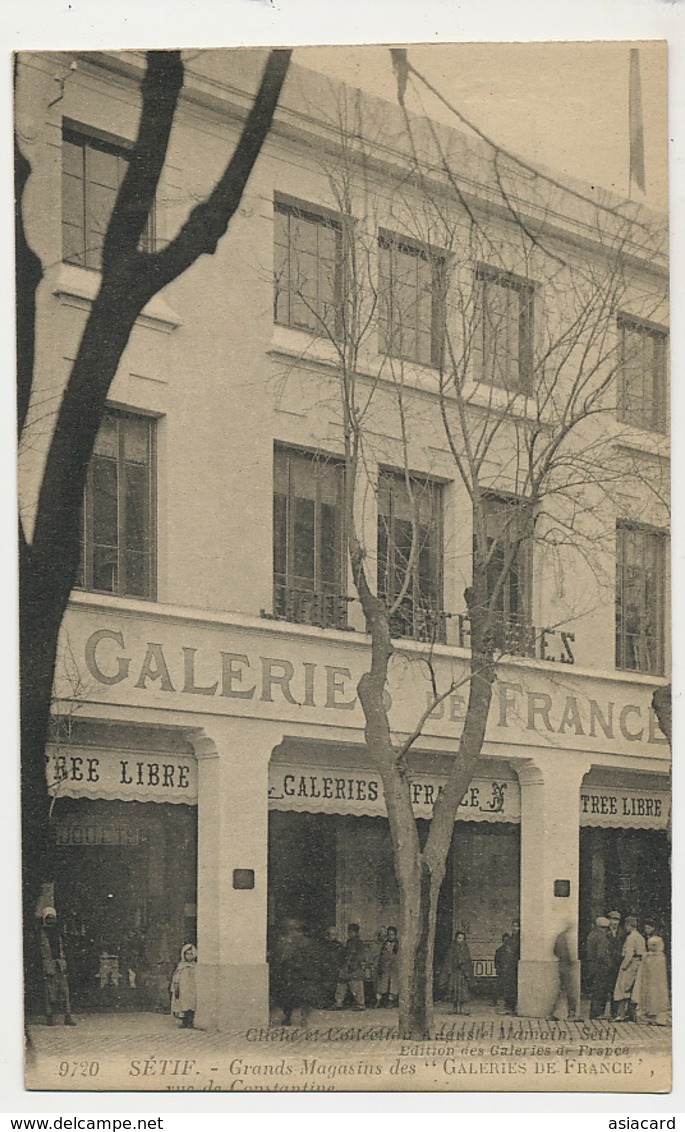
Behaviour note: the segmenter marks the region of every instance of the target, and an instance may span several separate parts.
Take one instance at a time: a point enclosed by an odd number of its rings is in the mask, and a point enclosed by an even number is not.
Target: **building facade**
[[[454,757],[466,710],[469,631],[463,594],[469,585],[474,531],[467,489],[440,421],[445,325],[460,344],[459,366],[486,450],[487,521],[501,537],[517,494],[510,449],[522,419],[552,430],[561,405],[587,394],[599,372],[602,413],[590,414],[570,463],[575,475],[554,482],[545,537],[500,560],[501,651],[482,759],[458,812],[438,917],[437,964],[456,928],[466,929],[479,978],[487,989],[501,936],[520,918],[519,1013],[546,1015],[557,984],[552,942],[569,917],[579,921],[581,944],[594,917],[610,908],[658,916],[667,931],[670,905],[670,752],[650,704],[668,671],[667,365],[665,224],[646,209],[551,177],[531,185],[514,162],[506,191],[492,182],[493,158],[453,130],[417,120],[409,139],[401,110],[295,70],[238,212],[219,247],[149,303],[134,329],[110,393],[83,500],[81,573],[63,624],[47,770],[57,841],[53,894],[70,939],[72,991],[76,1009],[167,1008],[169,976],[184,942],[198,942],[199,1026],[263,1025],[269,1018],[269,946],[282,920],[295,916],[315,936],[357,920],[369,946],[398,916],[398,897],[380,775],[366,749],[357,684],[369,661],[369,641],[346,559],[344,433],[339,409],[341,372],[367,391],[365,467],[355,486],[357,519],[379,592],[396,606],[389,697],[391,726],[399,739],[411,734],[437,687],[455,689],[430,714],[411,754],[412,803],[422,832]],[[42,260],[32,441],[20,455],[21,509],[28,527],[50,423],[98,283],[102,237],[136,129],[143,56],[42,53],[21,56],[16,128],[33,170],[25,201],[27,236]],[[258,80],[261,54],[226,52],[191,60],[144,249],[161,248],[221,173]],[[364,328],[353,340],[348,331],[351,305]],[[568,369],[589,376],[568,393]]]

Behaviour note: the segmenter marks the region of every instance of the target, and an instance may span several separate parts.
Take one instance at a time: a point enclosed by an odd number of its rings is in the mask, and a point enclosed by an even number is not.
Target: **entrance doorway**
[[[73,1010],[169,1010],[169,981],[184,943],[196,943],[197,808],[185,805],[73,799],[60,799],[56,817],[55,900],[65,939]]]

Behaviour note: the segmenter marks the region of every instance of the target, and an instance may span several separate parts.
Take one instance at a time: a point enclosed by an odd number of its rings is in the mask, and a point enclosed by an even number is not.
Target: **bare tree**
[[[180,51],[149,51],[140,88],[140,114],[137,134],[104,236],[99,292],[91,305],[77,353],[66,383],[52,433],[30,534],[19,519],[20,595],[21,762],[24,924],[28,932],[41,883],[50,877],[51,861],[48,813],[50,801],[45,782],[45,753],[59,631],[79,564],[79,518],[88,467],[110,386],[136,320],[152,297],[192,266],[200,256],[214,253],[240,203],[247,182],[269,130],[291,59],[289,50],[271,51],[233,153],[208,198],[195,206],[176,235],[159,250],[143,250],[141,240],[155,197],[184,80],[184,65]],[[25,194],[32,170],[15,136],[18,429],[20,445],[28,423],[35,381],[36,294],[42,275],[42,265],[30,246],[30,227],[24,213]],[[17,59],[18,103],[22,96],[21,62]]]
[[[275,262],[276,318],[284,301],[298,305],[300,327],[313,331],[306,353],[335,367],[329,390],[337,400],[345,469],[345,534],[351,574],[371,643],[370,665],[358,683],[368,753],[382,779],[400,902],[400,1030],[403,1036],[430,1036],[433,1016],[433,961],[438,901],[458,808],[482,754],[498,663],[503,657],[544,655],[543,640],[560,625],[534,630],[525,589],[531,555],[554,566],[562,553],[584,560],[599,587],[615,585],[603,562],[627,486],[644,508],[665,507],[665,485],[621,447],[619,373],[629,360],[616,327],[621,311],[654,320],[664,303],[664,280],[636,286],[633,264],[664,252],[659,228],[614,200],[591,198],[518,161],[492,144],[456,145],[454,135],[404,114],[403,134],[389,158],[388,122],[364,118],[355,99],[342,97],[328,125],[336,141],[316,153],[333,218],[321,221],[335,231],[338,251],[330,254],[316,286],[307,257],[298,262],[296,234],[291,241],[290,259]],[[444,637],[444,614],[421,566],[430,537],[430,518],[422,511],[427,483],[415,474],[418,437],[428,426],[447,448],[468,515],[463,543],[470,559],[458,640],[470,651],[448,682],[439,683],[432,647]],[[435,709],[463,683],[468,704],[449,775],[433,809],[428,838],[421,844],[412,805],[409,756]],[[425,711],[409,735],[392,732],[387,694],[391,664],[402,651],[401,637],[420,639],[427,646],[417,661],[429,672],[431,691]],[[392,467],[405,501],[406,519],[401,543],[385,519],[383,470]],[[400,97],[412,68],[401,58]],[[575,604],[563,621],[591,612]],[[569,218],[565,232],[557,216]]]

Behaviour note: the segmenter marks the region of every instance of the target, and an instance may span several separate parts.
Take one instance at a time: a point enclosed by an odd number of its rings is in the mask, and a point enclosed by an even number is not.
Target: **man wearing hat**
[[[46,1021],[48,1025],[54,1025],[54,1013],[62,1011],[64,1015],[64,1025],[72,1026],[76,1025],[71,1016],[66,960],[61,930],[58,923],[56,909],[47,905],[42,912],[40,932],[40,948],[45,998],[45,1007]]]
[[[621,926],[621,915],[619,911],[613,910],[608,913],[609,926],[607,930],[611,968],[611,976],[612,992],[616,981],[623,957],[623,947],[628,933]],[[618,1010],[618,1003],[611,998],[611,1018],[615,1020]]]
[[[611,999],[615,983],[609,945],[608,932],[610,922],[607,917],[599,916],[587,938],[586,945],[587,982],[590,997],[590,1019],[604,1017],[607,1004]]]

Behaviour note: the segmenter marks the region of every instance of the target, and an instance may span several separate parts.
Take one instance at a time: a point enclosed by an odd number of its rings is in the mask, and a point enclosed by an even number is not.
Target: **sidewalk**
[[[436,1009],[434,1040],[421,1042],[398,1038],[396,1009],[312,1013],[305,1028],[276,1026],[221,1034],[181,1029],[170,1015],[148,1013],[76,1015],[76,1028],[29,1023],[26,1087],[59,1090],[242,1091],[298,1091],[427,1089],[664,1092],[670,1087],[670,1028],[604,1021],[554,1022],[498,1014],[492,1007],[477,1005],[477,1013],[465,1017]]]

